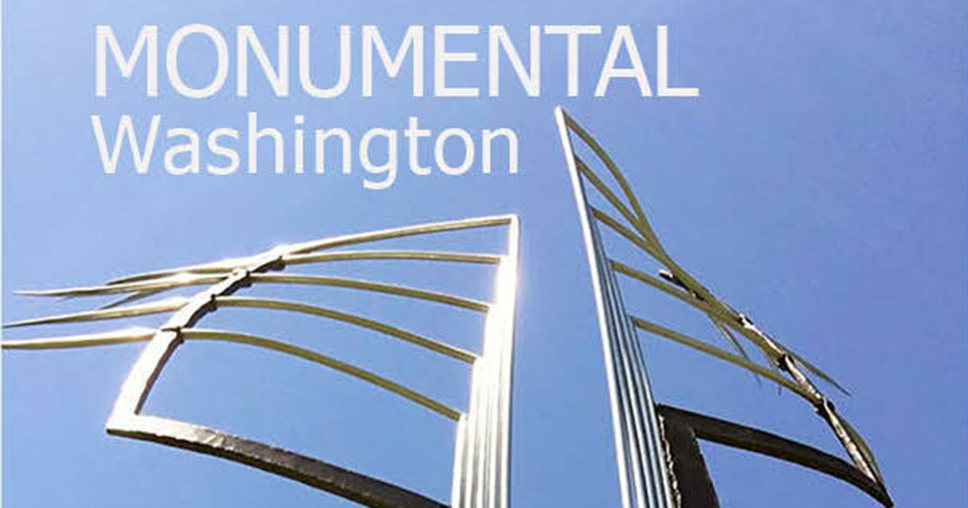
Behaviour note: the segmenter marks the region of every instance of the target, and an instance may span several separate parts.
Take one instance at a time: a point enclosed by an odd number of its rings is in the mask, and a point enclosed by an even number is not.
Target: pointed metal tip
[[[74,298],[74,295],[70,294],[71,290],[69,289],[50,289],[44,290],[27,289],[23,290],[15,290],[13,294],[32,297],[57,297],[59,302],[60,301],[66,300]]]
[[[31,349],[31,341],[21,341],[6,341],[0,342],[0,349],[8,350],[27,349]]]
[[[21,289],[19,290],[14,290],[14,294],[24,296],[49,296],[45,290]]]
[[[114,331],[90,334],[83,334],[35,339],[4,341],[0,342],[0,349],[25,350],[41,350],[79,348],[85,347],[129,343],[149,340],[156,330],[150,328],[137,326]]]

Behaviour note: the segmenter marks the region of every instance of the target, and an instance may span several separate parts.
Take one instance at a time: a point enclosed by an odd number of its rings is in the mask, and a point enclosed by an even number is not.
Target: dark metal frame
[[[720,506],[697,440],[704,440],[757,453],[800,465],[837,478],[855,486],[886,506],[891,506],[892,502],[883,485],[869,478],[853,465],[835,456],[812,447],[751,427],[664,405],[657,405],[657,411],[661,420],[665,439],[673,455],[672,473],[678,482],[678,490],[681,495],[680,508],[714,508]]]

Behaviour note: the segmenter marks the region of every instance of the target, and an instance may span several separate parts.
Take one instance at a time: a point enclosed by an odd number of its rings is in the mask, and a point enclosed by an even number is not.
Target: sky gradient
[[[965,3],[948,0],[915,6],[902,2],[596,2],[477,2],[273,4],[238,2],[76,2],[39,0],[3,2],[3,320],[8,321],[83,308],[85,301],[54,302],[13,295],[14,289],[93,284],[128,273],[257,253],[280,243],[456,218],[516,212],[522,220],[522,254],[514,374],[511,498],[515,507],[619,505],[603,363],[579,222],[552,115],[559,103],[591,131],[623,168],[668,250],[707,286],[783,342],[837,377],[854,395],[833,400],[872,446],[897,506],[964,506],[968,501],[968,350],[968,206]],[[177,96],[163,79],[158,98],[145,98],[139,69],[131,84],[112,78],[109,98],[95,98],[94,26],[108,23],[128,42],[143,24],[158,24],[162,40],[189,22],[221,29],[234,49],[234,26],[248,23],[267,36],[279,24],[312,26],[332,46],[338,25],[375,24],[394,46],[408,25],[424,25],[429,34],[434,24],[504,25],[521,52],[530,24],[632,25],[649,78],[655,80],[654,26],[669,25],[673,83],[702,89],[697,99],[642,98],[632,82],[613,82],[606,97],[591,97],[611,36],[582,40],[579,98],[566,97],[564,41],[544,38],[541,97],[528,98],[504,63],[501,98],[413,98],[408,66],[392,81],[378,74],[373,97],[361,97],[357,67],[346,95],[332,100],[273,96],[265,81],[254,78],[247,99],[234,96],[234,66],[225,92],[201,101]],[[165,447],[107,436],[102,429],[118,390],[142,345],[50,352],[3,353],[3,502],[8,506],[349,506],[333,496],[244,466]],[[236,345],[189,344],[172,359],[147,406],[148,412],[202,423],[307,453],[403,485],[441,500],[448,498],[453,424],[334,372]],[[269,150],[260,150],[260,174],[168,176],[157,163],[150,175],[136,175],[128,163],[109,177],[101,169],[89,115],[100,114],[112,128],[119,114],[164,115],[166,127],[242,127],[248,110],[270,125],[291,127],[293,115],[305,114],[307,126],[405,129],[411,115],[431,130],[512,127],[521,141],[519,173],[414,176],[402,168],[392,188],[382,191],[363,189],[362,174],[272,174]],[[838,445],[821,421],[798,399],[688,349],[641,335],[651,380],[659,401],[756,426],[834,452]],[[210,322],[284,338],[366,366],[464,407],[467,371],[367,333],[309,318],[225,311]],[[820,506],[871,507],[876,503],[846,484],[795,466],[714,445],[703,445],[723,506]],[[284,290],[287,297],[380,315],[404,326],[448,336],[459,346],[478,347],[480,322],[466,314],[332,289]],[[318,270],[451,291],[482,299],[490,297],[490,273],[470,268],[347,264]],[[624,300],[636,313],[724,346],[701,317],[630,286]],[[488,233],[392,244],[407,247],[492,250],[502,247],[501,235]],[[448,81],[485,88],[487,65],[481,61],[448,69]],[[186,81],[211,75],[211,63],[202,49],[184,55]],[[8,331],[5,339],[113,328],[106,325]],[[486,52],[486,36],[455,42],[454,50]],[[431,143],[422,144],[421,159],[434,160]]]

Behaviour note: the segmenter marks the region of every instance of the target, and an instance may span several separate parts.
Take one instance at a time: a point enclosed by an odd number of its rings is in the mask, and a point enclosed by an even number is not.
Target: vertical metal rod
[[[565,114],[561,108],[556,108],[555,116],[572,183],[582,229],[591,276],[608,383],[622,504],[626,508],[664,508],[670,506],[671,499],[664,464],[664,455],[653,403],[644,366],[636,346],[629,319],[621,304],[621,298],[590,211],[582,180],[578,170]]]

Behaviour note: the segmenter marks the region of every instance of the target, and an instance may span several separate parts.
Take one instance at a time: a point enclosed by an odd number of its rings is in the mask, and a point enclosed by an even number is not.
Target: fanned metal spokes
[[[750,325],[746,325],[732,308],[720,302],[709,290],[699,283],[669,256],[651,227],[627,181],[601,146],[582,128],[572,119],[562,113],[565,123],[570,130],[578,135],[602,160],[619,183],[624,194],[635,210],[634,214],[580,158],[573,155],[575,170],[584,180],[589,181],[624,218],[627,224],[594,206],[587,204],[590,216],[637,247],[645,254],[667,267],[669,275],[684,292],[675,290],[656,279],[621,263],[613,262],[613,269],[670,294],[708,314],[714,325],[746,357],[745,351],[722,326],[727,326],[742,335],[763,351],[775,362],[782,356],[791,355],[798,359],[809,371],[838,389],[846,392],[833,378]]]
[[[146,399],[168,360],[183,341],[204,340],[239,343],[284,353],[348,374],[457,422],[457,436],[454,448],[452,508],[507,508],[508,486],[511,379],[520,227],[516,215],[501,215],[416,225],[277,246],[257,255],[153,271],[116,278],[100,285],[18,292],[30,296],[67,298],[117,296],[97,309],[7,323],[6,328],[136,317],[169,312],[169,319],[158,328],[137,327],[114,331],[2,342],[4,349],[33,350],[75,348],[148,342],[122,388],[107,426],[109,434],[157,442],[222,457],[263,469],[374,507],[387,508],[418,506],[440,508],[441,504],[400,487],[306,457],[200,425],[141,414]],[[196,328],[196,324],[210,313],[226,307],[275,310],[312,315],[377,332],[468,364],[471,381],[468,409],[465,413],[383,376],[311,350],[266,337],[237,332]],[[366,317],[315,304],[260,298],[231,296],[243,288],[260,284],[328,286],[377,293],[473,311],[485,315],[481,352],[471,352],[412,331],[402,329],[376,317]],[[494,298],[490,302],[416,287],[344,277],[286,273],[290,266],[351,261],[415,261],[431,263],[434,268],[445,262],[494,268]],[[487,227],[503,227],[507,236],[507,250],[501,253],[390,249],[337,250],[378,241]],[[192,298],[179,297],[139,304],[133,303],[173,289],[204,285]]]
[[[630,319],[636,328],[690,347],[768,379],[808,400],[829,425],[858,470],[877,483],[883,483],[870,450],[860,437],[836,412],[827,398],[814,384],[807,373],[845,393],[843,387],[829,375],[756,327],[749,318],[718,298],[671,257],[656,234],[629,183],[615,163],[596,140],[560,108],[556,108],[556,119],[572,182],[593,275],[600,321],[612,323],[601,331],[612,392],[613,414],[621,416],[621,408],[635,388],[634,384],[649,385],[646,377],[631,381],[622,378],[620,361],[635,364],[634,352],[623,351],[624,345],[614,337],[623,335],[622,320]],[[699,310],[708,318],[718,334],[736,350],[737,354],[729,353],[702,341],[641,318],[625,316],[620,294],[610,286],[615,273],[651,287]],[[632,245],[645,256],[663,267],[657,277],[608,257],[600,238],[600,225]],[[660,508],[664,506],[662,499],[642,502],[647,496],[639,493],[636,501],[635,491],[652,480],[631,475],[626,479],[621,475],[624,508]],[[615,190],[575,153],[571,135],[576,136],[608,170],[620,190]],[[613,418],[615,427],[620,470],[629,459],[622,450],[636,444],[617,418]],[[588,183],[617,215],[590,204],[586,193]],[[766,357],[767,365],[760,365],[751,359],[739,339],[747,341]]]

